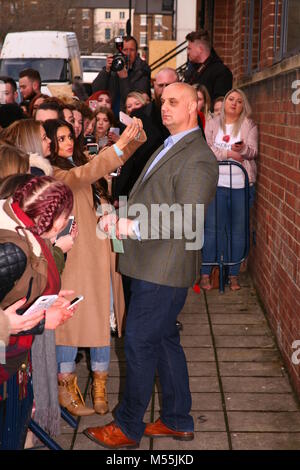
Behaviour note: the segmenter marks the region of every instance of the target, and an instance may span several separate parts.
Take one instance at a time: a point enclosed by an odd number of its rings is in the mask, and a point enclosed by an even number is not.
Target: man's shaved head
[[[178,82],[169,85],[164,89],[161,100],[162,104],[162,118],[163,124],[167,127],[171,134],[175,134],[184,130],[191,129],[197,126],[197,94],[195,89],[186,83]]]

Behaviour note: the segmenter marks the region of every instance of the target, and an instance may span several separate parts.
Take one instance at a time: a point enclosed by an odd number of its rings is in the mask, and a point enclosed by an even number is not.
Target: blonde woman
[[[208,208],[205,224],[205,228],[203,252],[203,262],[217,262],[223,252],[225,258],[237,263],[242,258],[244,249],[245,206],[244,173],[238,168],[233,166],[231,178],[229,166],[222,165],[219,170],[219,178],[216,198]],[[205,130],[207,142],[218,160],[231,160],[240,163],[246,170],[249,178],[250,188],[250,207],[253,202],[254,196],[254,185],[256,178],[256,166],[255,161],[258,149],[258,132],[256,124],[250,119],[251,108],[247,98],[243,91],[239,89],[232,89],[225,96],[220,115],[208,121]],[[229,281],[231,290],[240,290],[238,276],[240,268],[240,263],[229,267]],[[203,265],[201,273],[201,286],[208,291],[212,288],[209,278],[211,267]]]
[[[40,122],[33,119],[28,119],[15,122],[1,132],[1,138],[5,139],[23,150],[29,154],[29,160],[32,174],[39,176],[45,175],[50,176],[52,175],[52,169],[51,165],[45,157],[50,156],[50,140],[47,136],[44,127]]]
[[[146,105],[147,103],[145,96],[141,93],[137,91],[133,91],[128,94],[126,100],[125,104],[126,110],[126,112],[129,116],[136,109],[138,109]]]

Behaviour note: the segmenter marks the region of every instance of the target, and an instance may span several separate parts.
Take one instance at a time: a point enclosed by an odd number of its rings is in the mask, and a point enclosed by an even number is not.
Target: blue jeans
[[[190,431],[194,429],[193,419],[190,414],[191,404],[191,396],[189,388],[189,381],[185,355],[180,344],[180,338],[176,323],[177,317],[184,305],[187,294],[187,288],[179,288],[164,286],[136,279],[131,279],[131,294],[129,308],[126,321],[125,344],[125,351],[127,368],[125,389],[122,400],[116,411],[116,423],[129,438],[140,441],[145,429],[143,418],[151,397],[154,383],[156,369],[158,373],[162,392],[162,404],[161,419],[165,425],[175,430]]]
[[[219,262],[223,253],[224,262],[237,262],[244,257],[245,243],[245,193],[244,189],[232,189],[221,187],[217,187],[216,197],[211,203],[208,208],[205,221],[204,239],[204,243],[202,251],[202,262]],[[240,268],[240,263],[228,268],[228,275],[238,275]],[[201,274],[210,274],[212,266],[202,266]],[[254,193],[254,186],[250,186],[249,200],[253,205]]]
[[[72,373],[75,371],[76,365],[75,361],[77,353],[78,347],[62,346],[56,346],[56,353],[58,365],[58,373]],[[104,372],[108,370],[110,361],[110,346],[103,347],[90,347],[91,367],[92,371]]]

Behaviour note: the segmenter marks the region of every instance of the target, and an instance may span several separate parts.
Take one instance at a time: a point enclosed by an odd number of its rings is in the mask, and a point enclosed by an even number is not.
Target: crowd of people
[[[185,302],[187,291],[201,274],[200,287],[211,290],[211,267],[221,259],[232,262],[227,274],[231,291],[240,289],[238,277],[243,250],[243,237],[246,214],[245,174],[238,166],[218,165],[216,161],[239,162],[249,177],[250,207],[254,200],[258,139],[257,126],[251,119],[251,108],[244,91],[232,88],[232,74],[210,46],[207,31],[197,31],[187,35],[188,66],[182,83],[175,69],[165,67],[156,74],[151,97],[150,67],[139,57],[137,41],[132,37],[125,37],[123,52],[128,58],[127,65],[119,72],[112,71],[112,56],[107,57],[106,65],[93,82],[93,94],[84,101],[75,95],[49,96],[41,92],[41,77],[35,69],[24,69],[19,76],[20,102],[15,81],[10,77],[0,77],[2,85],[0,116],[0,344],[5,345],[5,364],[0,364],[0,449],[18,449],[35,445],[27,428],[31,416],[51,436],[59,435],[60,407],[65,407],[74,417],[108,413],[107,385],[112,335],[124,335],[127,370],[125,390],[113,423],[105,427],[88,428],[85,432],[88,437],[109,448],[136,447],[144,433],[147,437],[166,436],[184,440],[193,440],[194,425],[190,413],[191,403],[185,357],[181,347],[177,317]],[[185,251],[185,238],[165,240],[161,229],[153,240],[141,231],[142,218],[126,219],[107,213],[106,207],[120,208],[120,196],[127,196],[129,206],[139,202],[149,208],[153,204],[205,204],[204,246],[202,250]],[[87,407],[77,384],[76,363],[78,348],[90,348],[93,408]],[[150,399],[156,370],[162,387],[163,403],[160,420],[145,427],[143,417]],[[46,310],[40,309],[29,315],[23,314],[35,300],[46,295],[55,295],[54,303]],[[123,242],[123,253],[114,248],[111,236],[128,237]],[[84,301],[73,307],[69,299],[82,294]],[[119,110],[131,118],[127,126],[121,121]],[[68,233],[61,235],[66,226],[70,226]]]

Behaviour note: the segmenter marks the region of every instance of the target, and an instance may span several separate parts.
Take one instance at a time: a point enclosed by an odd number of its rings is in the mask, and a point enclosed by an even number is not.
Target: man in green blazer
[[[125,348],[127,367],[126,384],[122,400],[116,411],[115,421],[105,426],[85,429],[85,435],[105,447],[111,448],[138,447],[141,436],[156,437],[170,437],[181,440],[192,440],[194,436],[194,424],[191,414],[191,398],[186,360],[180,341],[176,320],[185,303],[188,290],[193,284],[200,271],[204,206],[205,210],[215,194],[218,177],[218,165],[215,157],[204,140],[197,124],[197,98],[195,90],[189,84],[175,83],[166,87],[162,96],[162,120],[171,135],[153,155],[147,163],[130,194],[127,208],[129,217],[115,218],[108,216],[102,218],[101,226],[104,231],[109,231],[115,222],[117,235],[128,237],[124,242],[124,253],[119,258],[119,270],[131,279],[131,296],[126,323]],[[158,372],[162,393],[162,408],[160,417],[155,423],[144,425],[143,418],[151,397],[156,370]]]

